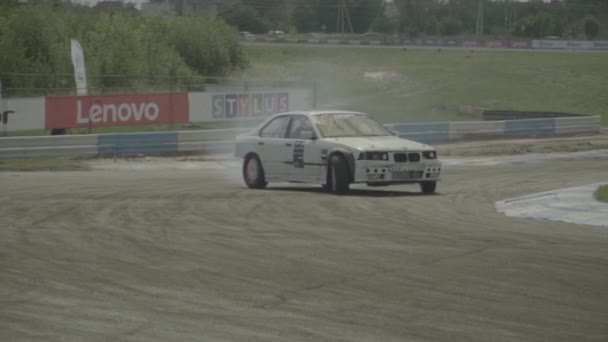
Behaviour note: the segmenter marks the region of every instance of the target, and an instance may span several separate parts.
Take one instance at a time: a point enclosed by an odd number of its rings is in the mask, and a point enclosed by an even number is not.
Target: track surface
[[[550,160],[543,163],[499,166],[448,166],[437,196],[420,196],[415,186],[355,189],[350,196],[337,197],[321,192],[318,187],[275,186],[262,191],[245,190],[236,171],[214,162],[195,170],[141,170],[40,173],[0,173],[0,341],[505,341],[607,341],[608,335],[608,230],[557,222],[507,218],[494,210],[494,201],[523,194],[591,183],[606,177],[607,160]]]

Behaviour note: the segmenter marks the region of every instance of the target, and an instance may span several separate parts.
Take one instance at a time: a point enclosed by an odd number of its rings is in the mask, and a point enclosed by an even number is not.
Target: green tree
[[[144,87],[162,85],[167,86],[169,77],[185,79],[195,75],[223,76],[233,70],[245,67],[247,62],[236,31],[221,21],[191,17],[151,18],[119,12],[101,14],[88,10],[47,6],[16,6],[0,14],[0,72],[4,88],[16,91],[10,95],[56,94],[51,88],[74,89],[73,68],[70,56],[70,39],[77,38],[83,47],[91,92],[116,92],[133,91],[133,87]]]
[[[246,5],[237,4],[220,12],[218,16],[224,20],[227,24],[238,28],[239,31],[247,31],[255,33],[263,33],[268,31],[268,25],[254,8]]]
[[[586,38],[588,39],[592,39],[596,38],[599,32],[600,28],[600,24],[599,22],[594,16],[588,15],[583,20],[583,26]]]
[[[452,17],[443,17],[439,22],[439,30],[440,34],[448,36],[457,35],[461,33],[463,29],[463,25],[460,19]]]
[[[304,3],[299,3],[294,9],[292,13],[292,22],[298,31],[299,32],[316,32],[321,31],[321,26],[319,23],[319,17],[315,14],[317,14],[317,9],[309,2]]]

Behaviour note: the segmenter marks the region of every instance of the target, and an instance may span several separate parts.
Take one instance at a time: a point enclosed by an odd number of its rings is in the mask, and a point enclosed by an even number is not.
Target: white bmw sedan
[[[401,138],[365,113],[346,111],[298,111],[275,114],[263,122],[259,127],[248,133],[237,137],[235,156],[243,159],[242,173],[245,182],[249,188],[264,188],[270,182],[292,182],[320,184],[334,193],[341,194],[348,192],[351,183],[365,183],[370,186],[419,183],[423,193],[435,193],[437,183],[440,179],[441,165],[434,148],[425,144]]]

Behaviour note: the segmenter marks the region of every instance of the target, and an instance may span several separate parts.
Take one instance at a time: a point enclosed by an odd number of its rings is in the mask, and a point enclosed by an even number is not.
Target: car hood
[[[413,150],[434,150],[434,148],[428,145],[414,141],[397,137],[398,136],[380,136],[376,137],[348,137],[328,138],[325,140],[338,144],[365,151],[390,151]]]

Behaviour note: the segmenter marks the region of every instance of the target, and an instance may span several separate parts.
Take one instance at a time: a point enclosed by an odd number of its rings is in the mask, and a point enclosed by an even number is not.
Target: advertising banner
[[[608,49],[608,41],[596,41],[594,42],[593,43],[593,49]]]
[[[188,123],[188,93],[172,93],[170,94],[131,94],[117,95],[83,96],[46,97],[46,129],[59,128],[97,127],[135,125],[181,123]]]
[[[564,49],[566,44],[565,45],[566,42],[562,40],[533,40],[532,44],[534,49]]]
[[[526,49],[531,48],[532,44],[530,40],[510,40],[509,43],[509,47],[514,48],[519,48]]]
[[[498,40],[486,40],[488,41],[484,41],[483,46],[487,48],[504,48],[508,47],[508,43],[506,41]]]
[[[75,39],[71,39],[71,57],[74,69],[75,82],[77,89],[77,95],[87,95],[87,86],[86,71],[83,51],[81,46],[79,42]]]
[[[36,130],[40,130],[45,128],[45,117],[44,113],[45,109],[44,105],[45,103],[44,97],[36,97],[32,98],[8,98],[0,99],[0,132],[9,131]]]
[[[287,91],[275,90],[244,92],[233,91],[223,92],[209,92],[189,93],[190,122],[223,121],[263,118],[277,113],[295,110],[302,110],[312,108],[312,89],[292,89]]]
[[[589,41],[565,41],[565,48],[570,49],[581,49],[585,50],[594,48],[593,47],[593,42]]]
[[[481,46],[481,42],[477,40],[462,40],[461,45],[461,46],[466,47],[477,47]]]

